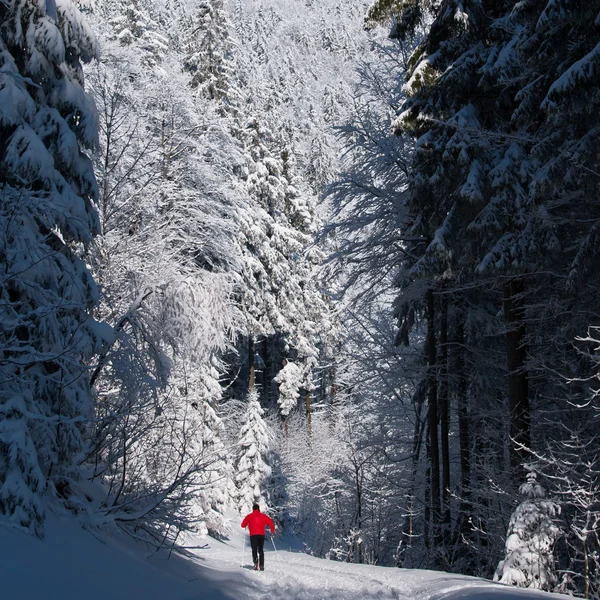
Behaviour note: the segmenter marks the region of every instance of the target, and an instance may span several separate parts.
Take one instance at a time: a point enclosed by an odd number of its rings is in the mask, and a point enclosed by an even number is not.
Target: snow
[[[546,98],[542,103],[541,107],[549,111],[553,106],[553,102],[561,95],[573,90],[578,87],[588,85],[597,78],[600,67],[600,43],[598,43],[593,50],[577,61],[572,64],[549,88]]]
[[[300,394],[300,388],[302,385],[303,374],[301,369],[297,365],[291,361],[287,361],[283,368],[278,373],[274,380],[279,386],[280,395],[278,401],[282,415],[287,417],[295,407]]]
[[[228,515],[233,532],[228,540],[218,541],[208,538],[186,540],[186,549],[169,554],[168,550],[156,553],[137,546],[132,539],[121,534],[95,533],[83,529],[71,518],[49,515],[46,527],[46,538],[42,540],[0,526],[0,578],[4,597],[22,600],[107,600],[133,599],[154,600],[298,600],[504,600],[569,598],[564,596],[514,588],[467,576],[420,570],[409,570],[338,562],[315,558],[299,551],[299,541],[292,538],[276,539],[277,552],[267,539],[264,572],[252,572],[249,545],[244,543],[238,517]]]

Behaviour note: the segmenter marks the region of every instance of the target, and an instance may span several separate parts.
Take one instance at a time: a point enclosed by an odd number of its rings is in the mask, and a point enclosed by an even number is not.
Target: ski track
[[[389,600],[404,600],[430,597],[418,574],[400,577],[400,571],[395,569],[383,570],[384,577],[375,577],[370,566],[327,561],[298,552],[278,551],[265,551],[265,571],[253,572],[248,546],[246,546],[243,571],[248,581],[243,598],[250,600]],[[241,549],[227,544],[217,544],[211,548],[209,562],[215,561],[223,567],[227,567],[231,569],[240,568]]]
[[[324,560],[286,547],[286,541],[278,542],[279,552],[272,549],[268,540],[265,549],[265,571],[253,572],[249,544],[243,545],[243,534],[235,529],[235,520],[232,520],[233,530],[231,537],[225,542],[209,542],[210,548],[196,553],[203,565],[228,577],[235,600],[470,600],[528,600],[562,598],[568,597],[495,584],[490,581],[448,573],[419,570],[408,570]]]
[[[370,577],[363,577],[345,574],[345,581],[339,581],[339,573],[328,569],[316,569],[318,575],[311,571],[310,575],[302,571],[293,575],[286,575],[279,569],[274,567],[268,572],[260,572],[256,574],[258,581],[254,584],[250,598],[254,600],[270,599],[275,600],[314,600],[318,598],[322,600],[365,600],[371,598],[381,600],[399,600],[403,598],[388,585]],[[328,573],[323,577],[319,577],[323,573]]]
[[[402,600],[409,597],[401,594],[390,584],[366,573],[355,573],[356,564],[352,569],[344,568],[346,563],[337,563],[328,569],[326,561],[303,554],[282,550],[278,552],[265,551],[265,571],[254,572],[251,568],[249,550],[246,546],[244,565],[243,569],[249,581],[245,596],[249,600],[309,600],[367,600],[371,599],[384,600]],[[240,550],[227,545],[217,545],[211,548],[210,557],[222,565],[231,568],[239,568]],[[237,562],[234,555],[237,550],[238,556]]]
[[[132,600],[471,600],[574,600],[570,597],[498,585],[486,580],[448,573],[420,570],[408,570],[323,560],[298,551],[302,546],[300,541],[290,537],[282,541],[278,552],[266,548],[264,573],[251,570],[249,545],[244,546],[242,532],[234,529],[229,539],[223,541],[189,536],[175,553],[168,548],[152,553],[121,532],[115,531],[91,535],[71,519],[52,516],[48,517],[46,537],[43,541],[0,526],[0,579],[2,583],[2,597],[11,600]],[[232,519],[232,524],[239,525],[238,519]]]

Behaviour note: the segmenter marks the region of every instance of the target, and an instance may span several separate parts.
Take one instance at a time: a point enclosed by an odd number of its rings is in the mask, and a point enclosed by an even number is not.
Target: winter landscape
[[[430,600],[566,597],[600,598],[600,156],[600,0],[4,0],[0,0],[0,587],[4,598],[282,599],[303,600],[401,599]]]

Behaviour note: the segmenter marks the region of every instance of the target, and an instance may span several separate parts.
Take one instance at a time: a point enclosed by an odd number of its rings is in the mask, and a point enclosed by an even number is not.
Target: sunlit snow
[[[466,576],[421,570],[409,570],[338,562],[316,558],[302,552],[296,540],[275,538],[276,551],[267,539],[264,573],[252,571],[249,545],[245,543],[236,517],[230,519],[233,532],[229,540],[219,541],[208,538],[186,540],[186,549],[175,552],[165,549],[157,553],[136,546],[132,539],[121,535],[103,536],[80,529],[74,521],[52,517],[48,520],[46,540],[42,540],[0,528],[0,578],[3,598],[14,600],[117,600],[121,599],[162,600],[316,600],[509,600],[543,598],[549,600],[568,597],[559,595],[513,588]]]

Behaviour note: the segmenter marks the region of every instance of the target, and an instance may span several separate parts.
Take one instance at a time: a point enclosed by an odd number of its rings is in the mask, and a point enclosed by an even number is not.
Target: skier
[[[253,511],[244,518],[241,524],[241,528],[249,527],[250,538],[252,551],[252,556],[254,564],[254,570],[264,570],[264,553],[265,527],[268,525],[273,536],[275,529],[275,525],[271,518],[261,512],[258,504],[253,504]]]

